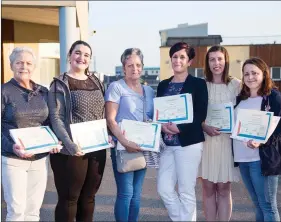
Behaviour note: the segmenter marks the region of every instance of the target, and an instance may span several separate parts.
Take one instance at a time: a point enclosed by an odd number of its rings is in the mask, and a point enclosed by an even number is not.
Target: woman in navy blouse
[[[202,128],[202,122],[206,119],[207,111],[208,96],[206,82],[202,79],[194,77],[188,73],[188,68],[191,64],[192,60],[195,56],[195,50],[187,44],[183,42],[179,42],[172,46],[169,52],[174,75],[168,79],[161,81],[158,86],[157,93],[157,97],[188,93],[192,94],[194,118],[193,123],[183,124],[166,123],[162,125],[162,135],[166,148],[161,152],[158,175],[157,182],[157,186],[158,192],[164,202],[170,217],[173,221],[192,221],[196,220],[196,204],[195,189],[198,167],[201,160],[201,156],[203,147],[204,136]],[[176,182],[178,185],[178,194],[176,193],[175,188]]]

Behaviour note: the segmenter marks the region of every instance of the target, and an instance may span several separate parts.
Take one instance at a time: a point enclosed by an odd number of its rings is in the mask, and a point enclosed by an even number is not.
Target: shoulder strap
[[[146,114],[146,94],[144,86],[142,84],[143,92],[144,99],[143,104],[143,121],[146,122],[147,121]]]
[[[238,95],[236,98],[236,104],[234,106],[234,110],[236,108],[241,101],[241,97]]]

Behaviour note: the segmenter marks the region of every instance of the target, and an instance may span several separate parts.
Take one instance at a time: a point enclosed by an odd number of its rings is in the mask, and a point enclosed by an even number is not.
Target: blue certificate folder
[[[180,97],[182,98],[185,106],[185,114],[187,114],[183,117],[176,118],[164,119],[159,119],[158,114],[159,116],[159,110],[156,109],[156,121],[160,123],[175,122],[184,120],[188,120],[188,107],[186,95],[181,95]]]
[[[138,144],[139,146],[145,148],[149,148],[154,149],[155,147],[157,132],[158,128],[158,124],[153,124],[151,125],[155,128],[154,132],[155,131],[153,142],[152,144]]]
[[[82,150],[92,149],[97,148],[99,148],[110,145],[108,141],[108,137],[106,132],[104,128],[103,130],[104,141],[103,143],[94,145],[81,147]]]
[[[27,151],[29,151],[39,149],[48,148],[48,147],[52,148],[58,145],[58,140],[54,133],[52,131],[49,126],[42,126],[38,127],[32,127],[28,128],[12,129],[10,130],[10,134],[13,139],[16,143],[21,145],[26,148],[24,149]],[[38,133],[39,130],[43,130],[42,133],[47,133],[48,137],[49,135],[50,137],[46,139],[50,142],[46,143],[41,142],[43,141],[36,141],[36,138],[34,138],[35,143],[36,143],[38,144],[31,146],[29,146],[25,143],[26,139],[26,138],[30,138],[31,141],[33,139],[29,137],[36,136],[36,135],[32,135],[37,133]],[[51,141],[50,139],[51,137]]]
[[[223,133],[232,133],[234,124],[234,116],[233,103],[231,102],[226,102],[228,103],[213,104],[209,104],[208,107],[207,116],[205,121],[207,125],[219,128],[219,131]]]
[[[221,128],[219,131],[227,133],[231,133],[232,132],[233,122],[232,123],[233,117],[232,119],[233,115],[232,111],[231,106],[227,106],[224,108],[229,110],[230,125],[230,127],[228,128]]]
[[[145,151],[160,152],[159,147],[161,132],[161,124],[152,122],[143,122],[131,120],[123,119],[119,124],[119,126],[124,137],[130,141],[131,141],[137,144]],[[119,141],[117,144],[117,150],[125,150],[125,148]]]
[[[269,116],[269,118],[268,123],[266,131],[266,134],[263,136],[254,135],[248,134],[244,134],[240,133],[241,122],[237,123],[239,124],[238,127],[238,131],[237,136],[251,139],[264,140],[267,138],[268,131],[270,126],[271,118],[273,114],[271,113],[267,113],[265,114]]]
[[[105,119],[99,119],[101,120],[88,121],[79,123],[71,124],[70,127],[72,135],[73,142],[77,145],[79,149],[85,153],[87,153],[96,151],[109,148],[113,146],[109,143],[108,139],[108,135],[106,121]]]

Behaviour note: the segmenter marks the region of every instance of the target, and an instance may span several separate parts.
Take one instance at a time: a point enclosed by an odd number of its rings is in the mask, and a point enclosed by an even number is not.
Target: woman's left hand
[[[260,145],[261,144],[252,140],[250,140],[247,142],[247,146],[252,149],[258,148]]]
[[[60,144],[56,145],[58,146],[54,148],[50,151],[50,155],[51,154],[59,153],[62,148],[62,144],[61,146],[62,142],[61,141],[57,142]]]
[[[180,133],[180,132],[176,124],[171,122],[170,121],[167,125],[167,128],[171,131],[175,133],[175,134]]]
[[[115,143],[110,135],[108,137],[108,142],[112,144],[112,147],[115,147]]]

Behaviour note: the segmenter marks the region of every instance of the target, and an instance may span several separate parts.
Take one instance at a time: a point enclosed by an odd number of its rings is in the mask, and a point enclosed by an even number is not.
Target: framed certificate
[[[21,145],[25,148],[25,153],[29,153],[36,154],[48,152],[59,145],[57,137],[55,135],[49,127],[50,126],[41,126],[37,127],[33,127],[16,129],[11,129],[10,131],[10,135],[16,144]]]
[[[158,97],[154,98],[154,114],[153,121],[159,123],[163,123],[172,122],[176,124],[187,123],[192,123],[193,121],[193,105],[192,98],[191,94],[185,93],[187,94],[182,94],[170,96]]]
[[[232,102],[228,103],[220,104],[212,104],[208,105],[208,109],[207,113],[206,124],[211,126],[219,128],[221,132],[226,133],[231,133],[233,129],[234,125],[234,117],[233,113],[234,111]]]
[[[128,140],[134,142],[140,146],[143,150],[148,151],[158,152],[160,151],[159,147],[161,130],[161,124],[155,123],[151,123],[135,121],[131,120],[123,119],[120,125],[121,130],[123,134],[126,138]],[[125,150],[125,149],[118,141],[117,146],[117,150]]]
[[[238,109],[237,117],[235,125],[233,132],[231,136],[234,139],[240,140],[244,141],[253,140],[260,143],[265,143],[272,134],[277,126],[280,119],[280,117],[276,117],[273,112],[269,112],[256,110],[242,109]]]
[[[78,145],[79,148],[82,152],[87,153],[96,151],[104,149],[111,148],[112,144],[108,142],[108,135],[106,121],[105,119],[100,119],[102,120],[98,120],[85,122],[73,124],[70,125],[71,132],[72,134],[73,142]]]

